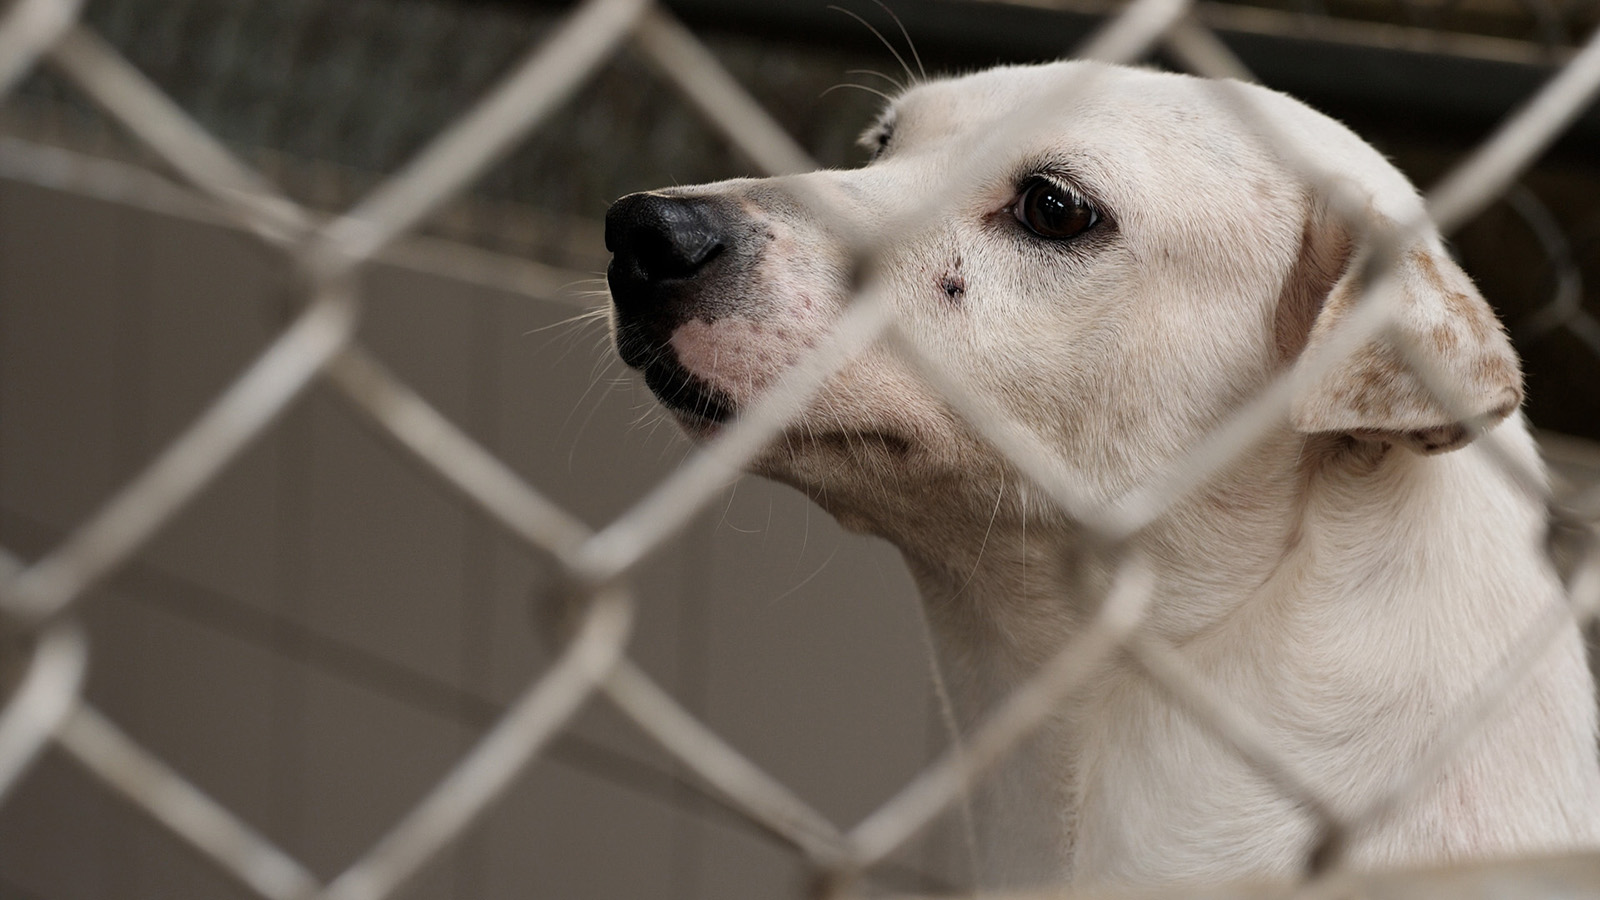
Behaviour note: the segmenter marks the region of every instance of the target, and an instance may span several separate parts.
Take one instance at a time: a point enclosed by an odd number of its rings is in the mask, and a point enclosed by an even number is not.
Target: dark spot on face
[[[964,278],[957,274],[951,273],[945,275],[941,281],[941,286],[948,299],[954,302],[959,300],[964,296],[966,289]]]
[[[963,260],[958,255],[954,260],[952,265],[940,279],[940,285],[948,300],[955,302],[964,297],[966,290],[966,283],[961,271]]]

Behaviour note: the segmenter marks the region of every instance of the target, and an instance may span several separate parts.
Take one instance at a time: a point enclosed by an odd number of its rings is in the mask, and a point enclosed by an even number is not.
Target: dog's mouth
[[[724,391],[684,367],[672,353],[656,353],[640,367],[647,386],[662,405],[672,412],[683,428],[696,440],[709,439],[740,414],[739,404]],[[868,427],[838,427],[820,428],[802,421],[791,423],[774,444],[792,454],[818,451],[851,457],[867,454],[903,458],[913,453],[914,443],[904,435],[891,430]]]
[[[660,358],[644,367],[643,373],[647,385],[661,403],[691,425],[706,427],[722,424],[734,418],[737,413],[737,405],[728,395],[689,372],[673,360]]]
[[[625,364],[642,373],[647,386],[661,404],[673,412],[683,425],[697,435],[712,431],[718,426],[734,418],[738,411],[738,405],[732,397],[687,369],[666,342],[656,339],[642,328],[626,323],[619,323],[616,334],[616,349]]]
[[[739,410],[737,404],[723,392],[674,363],[659,363],[645,367],[644,374],[646,383],[661,404],[671,410],[692,437],[703,439],[714,436],[722,426],[737,417]],[[875,452],[898,458],[908,456],[913,450],[913,443],[902,435],[882,429],[860,428],[818,430],[800,421],[785,429],[777,444],[792,453],[816,449],[850,457]]]

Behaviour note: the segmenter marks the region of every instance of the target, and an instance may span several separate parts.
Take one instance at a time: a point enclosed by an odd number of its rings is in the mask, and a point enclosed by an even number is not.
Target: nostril
[[[645,279],[654,281],[688,277],[697,271],[722,251],[723,245],[710,233],[689,231],[640,229],[630,242],[636,266]]]
[[[606,245],[615,255],[615,265],[625,276],[651,282],[690,278],[725,250],[723,231],[726,220],[714,203],[707,198],[645,194],[628,195],[614,204],[606,216]]]

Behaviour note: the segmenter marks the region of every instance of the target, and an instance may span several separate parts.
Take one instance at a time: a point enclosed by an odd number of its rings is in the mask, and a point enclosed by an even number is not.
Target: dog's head
[[[875,158],[861,169],[672,189],[626,196],[610,209],[606,225],[617,348],[693,438],[709,437],[762,393],[783,370],[824,340],[861,280],[891,295],[900,328],[1005,415],[1032,430],[1090,495],[1113,496],[1168,464],[1309,351],[1325,344],[1365,291],[1368,224],[1392,227],[1421,217],[1417,191],[1382,156],[1342,126],[1285,96],[1250,86],[1087,62],[998,69],[914,87],[897,99],[865,138]],[[856,356],[755,464],[758,471],[805,488],[853,525],[876,528],[915,509],[968,510],[985,519],[1012,473],[971,427],[888,346]],[[1298,395],[1284,435],[1337,434],[1433,454],[1469,440],[1463,418],[1506,416],[1520,401],[1520,372],[1499,323],[1430,231],[1404,246],[1385,290],[1400,291],[1400,331],[1467,402],[1437,403],[1392,347],[1372,341]],[[1329,194],[1337,184],[1353,190],[1363,213],[1354,219]],[[871,243],[868,268],[860,269],[862,241]]]

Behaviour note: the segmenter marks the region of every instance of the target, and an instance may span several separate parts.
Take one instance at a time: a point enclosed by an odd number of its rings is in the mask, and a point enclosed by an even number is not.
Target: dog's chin
[[[911,437],[913,430],[875,422],[846,425],[829,415],[819,420],[803,417],[791,422],[745,465],[746,472],[790,486],[817,501],[845,530],[890,538],[907,537],[895,521],[908,509],[920,509],[936,504],[926,495],[929,472],[948,479],[947,449],[936,434],[933,443]],[[677,403],[662,403],[683,432],[694,443],[703,444],[716,439],[732,424],[742,410],[732,404],[717,409],[721,416],[705,416],[706,406],[696,406],[680,394]]]
[[[707,417],[696,413],[668,407],[668,411],[680,429],[689,439],[697,444],[707,442],[719,436],[727,425],[727,421]]]
[[[775,468],[812,468],[819,461],[835,467],[854,460],[904,461],[915,453],[915,446],[910,439],[892,430],[867,426],[856,428],[818,428],[802,421],[785,428],[757,458],[757,466],[763,470]],[[662,402],[680,428],[693,442],[700,443],[716,438],[737,416],[737,411],[731,409],[708,415],[702,407]]]
[[[655,362],[643,368],[646,384],[658,400],[671,414],[688,436],[698,441],[712,438],[738,414],[738,404],[726,393],[686,370],[674,360]]]
[[[897,430],[868,424],[845,426],[834,423],[822,426],[802,418],[786,427],[761,456],[761,460],[772,463],[821,457],[836,465],[845,460],[874,457],[900,460],[910,456],[914,449],[912,441]],[[647,385],[688,437],[697,443],[712,440],[738,417],[743,408],[729,393],[675,364],[646,367],[644,374]]]

